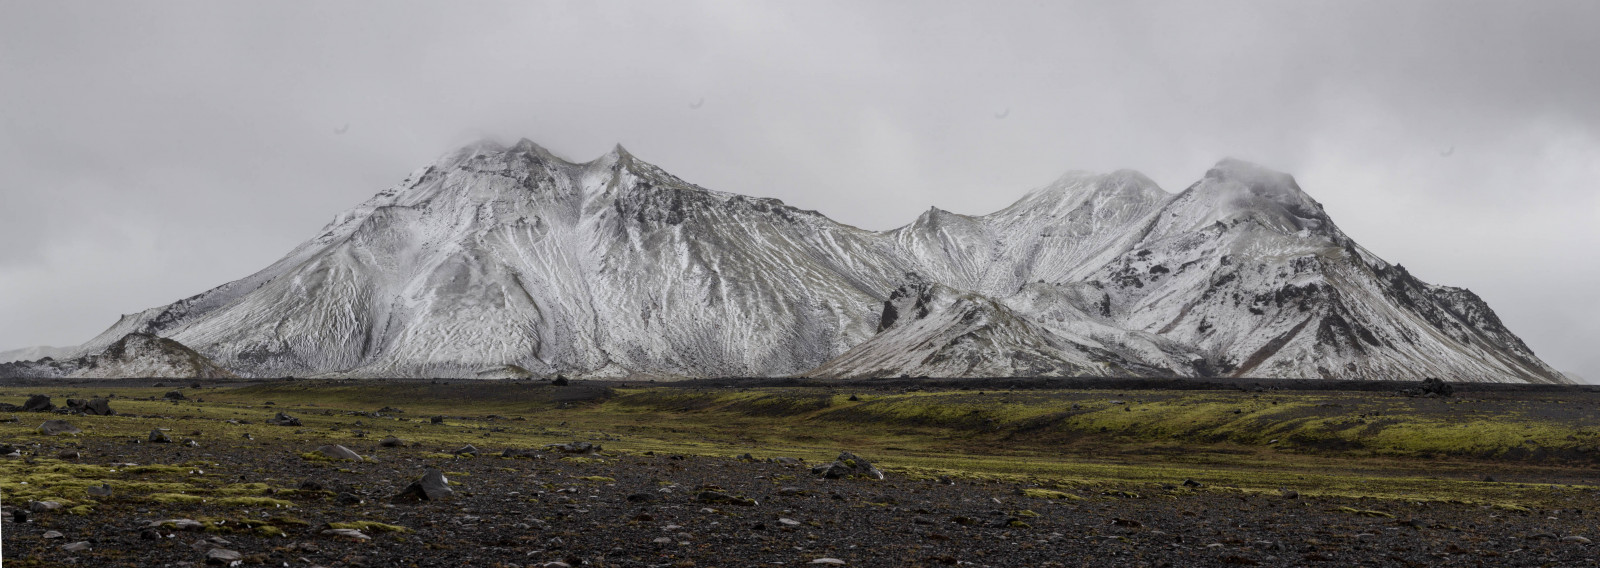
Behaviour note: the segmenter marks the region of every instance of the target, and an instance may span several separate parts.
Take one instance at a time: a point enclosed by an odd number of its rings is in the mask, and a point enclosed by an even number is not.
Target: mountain
[[[79,348],[78,354],[98,353],[132,332],[172,339],[245,376],[447,376],[501,378],[562,374],[596,377],[761,376],[800,375],[819,377],[1056,375],[1213,376],[1562,382],[1470,291],[1426,284],[1353,243],[1289,175],[1226,159],[1181,194],[1171,195],[1137,172],[1070,173],[990,215],[970,217],[932,208],[907,226],[881,232],[861,230],[776,201],[706,190],[616,148],[593,162],[569,162],[525,139],[509,147],[483,141],[452,153],[336,218],[320,233],[262,271],[190,298],[131,315]]]
[[[98,353],[60,361],[49,358],[28,362],[0,363],[0,376],[43,378],[139,378],[150,377],[173,378],[235,378],[234,374],[217,366],[206,357],[173,340],[135,332],[117,340]]]
[[[32,361],[48,357],[57,358],[75,353],[78,347],[35,346],[5,351],[0,351],[0,363],[24,361]]]

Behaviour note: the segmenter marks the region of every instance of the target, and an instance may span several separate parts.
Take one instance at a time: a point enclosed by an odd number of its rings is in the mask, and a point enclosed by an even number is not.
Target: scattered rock
[[[324,490],[324,486],[320,483],[316,481],[307,479],[301,482],[297,487],[298,490],[305,491],[320,491]]]
[[[1569,543],[1590,544],[1591,540],[1582,536],[1570,535],[1561,538],[1559,541]]]
[[[1281,491],[1282,497],[1286,499],[1296,499],[1300,496],[1298,492],[1294,490],[1285,489]]]
[[[301,426],[302,424],[301,420],[281,412],[277,412],[273,418],[266,421],[267,424],[286,426]]]
[[[1185,480],[1182,484],[1183,486],[1193,488],[1199,488],[1204,487],[1204,484],[1195,480],[1191,478]]]
[[[112,496],[113,490],[109,484],[104,482],[98,486],[93,486],[93,485],[85,487],[85,490],[88,495],[99,498],[108,498]]]
[[[479,454],[479,450],[474,446],[469,444],[451,452],[453,455],[469,455],[476,456]]]
[[[91,543],[87,541],[80,541],[71,543],[62,546],[61,549],[68,552],[85,552],[91,550]]]
[[[316,452],[324,456],[332,459],[343,460],[362,461],[362,457],[345,446],[334,444],[317,447]]]
[[[845,561],[840,559],[828,557],[813,559],[809,564],[818,565],[846,565]]]
[[[578,454],[592,453],[601,451],[601,446],[585,441],[575,441],[571,442],[558,444],[551,444],[544,446],[548,449],[552,449],[563,453]]]
[[[29,520],[29,515],[27,509],[15,508],[11,511],[13,523],[27,523]]]
[[[81,429],[63,420],[50,420],[41,424],[38,429],[41,434],[46,435],[75,434],[82,433]]]
[[[74,460],[79,459],[81,455],[79,451],[74,449],[67,449],[59,451],[57,454],[58,459],[67,460]]]
[[[158,429],[154,429],[149,432],[148,441],[154,443],[169,443],[173,442],[172,438],[167,434]]]
[[[701,503],[714,504],[730,504],[742,506],[753,506],[759,503],[754,499],[732,495],[718,491],[703,491],[697,495],[696,500]]]
[[[58,531],[52,530],[44,533],[42,536],[43,539],[57,539],[64,538],[65,535]]]
[[[182,400],[187,400],[187,398],[184,394],[177,390],[173,390],[168,392],[164,394],[163,398],[167,400],[171,400],[175,401]]]
[[[641,492],[628,495],[626,498],[627,502],[642,503],[654,502],[658,499],[657,495],[647,492]]]
[[[400,447],[404,446],[404,442],[398,438],[390,436],[392,437],[386,437],[378,443],[382,447]]]
[[[447,478],[438,469],[428,469],[421,479],[405,487],[395,499],[405,501],[438,500],[448,499],[454,495],[454,490],[449,486]]]
[[[200,445],[197,441],[191,438],[185,438],[180,445],[187,447],[199,447]]]
[[[147,525],[147,528],[169,528],[175,530],[200,530],[204,528],[203,523],[192,519],[171,519],[152,521]]]
[[[434,416],[430,418],[430,423],[435,424],[442,424],[444,421],[444,416]]]

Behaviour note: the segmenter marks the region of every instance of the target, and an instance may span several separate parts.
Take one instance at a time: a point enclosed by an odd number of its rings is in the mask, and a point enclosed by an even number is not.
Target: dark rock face
[[[401,501],[433,501],[449,499],[454,495],[454,490],[449,486],[447,478],[438,469],[428,469],[420,479],[404,488],[394,499]]]

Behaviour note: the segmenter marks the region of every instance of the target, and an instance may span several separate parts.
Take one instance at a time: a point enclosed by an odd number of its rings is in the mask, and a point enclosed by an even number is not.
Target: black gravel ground
[[[1173,484],[1115,488],[1077,487],[1054,499],[1023,495],[1026,487],[1002,483],[928,479],[821,479],[811,474],[810,465],[673,455],[569,455],[540,450],[519,458],[498,458],[501,447],[483,447],[486,456],[449,461],[429,456],[442,448],[365,446],[353,449],[377,456],[374,462],[326,462],[301,459],[307,449],[277,442],[194,448],[87,438],[80,443],[85,464],[213,462],[207,477],[268,484],[297,507],[273,510],[106,500],[89,516],[59,510],[31,513],[25,523],[13,517],[26,503],[4,503],[3,559],[7,566],[200,566],[214,548],[239,552],[243,566],[571,566],[666,567],[843,565],[852,566],[1586,566],[1600,563],[1600,552],[1586,538],[1597,538],[1595,494],[1572,489],[1568,510],[1514,511],[1462,504],[1307,498]],[[285,536],[263,536],[250,530],[149,528],[150,522],[168,519],[281,519]],[[390,499],[432,465],[442,465],[457,492],[450,500],[407,503]],[[364,531],[370,541],[325,534],[327,523],[367,520],[396,525],[412,532]],[[753,500],[753,504],[705,501],[706,492]],[[25,448],[23,458],[55,455],[55,447]],[[307,480],[325,491],[291,491]],[[88,550],[67,551],[62,546],[86,541]]]

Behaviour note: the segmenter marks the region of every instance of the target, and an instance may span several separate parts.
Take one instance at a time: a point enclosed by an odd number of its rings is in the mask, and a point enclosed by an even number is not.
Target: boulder
[[[82,433],[81,429],[63,420],[49,420],[39,426],[38,430],[41,434],[46,435],[73,434]]]
[[[22,411],[35,412],[48,412],[56,408],[51,402],[50,397],[45,395],[31,395],[21,408]]]
[[[383,447],[400,447],[404,446],[404,441],[392,436],[391,437],[387,437],[380,441],[379,445]]]
[[[405,501],[442,500],[451,498],[454,494],[454,490],[449,486],[447,478],[438,469],[428,469],[420,479],[407,486],[395,499]]]
[[[324,456],[332,459],[362,461],[362,457],[355,452],[341,445],[334,444],[332,445],[324,445],[317,448],[316,452]]]
[[[470,444],[450,452],[455,455],[467,455],[476,456],[481,452],[474,446]]]
[[[108,400],[103,398],[95,398],[88,400],[83,411],[86,414],[98,416],[107,416],[116,414],[114,410],[110,408]]]
[[[173,441],[169,435],[159,429],[152,429],[148,436],[148,441],[154,443],[172,443]]]
[[[211,565],[231,566],[242,561],[243,557],[240,552],[221,548],[213,548],[206,553],[206,564]]]
[[[187,397],[181,392],[177,390],[173,390],[168,392],[164,394],[163,398],[169,400],[187,400]]]
[[[824,478],[833,479],[859,477],[880,480],[885,478],[884,474],[869,461],[849,452],[842,452],[833,463],[813,467],[812,473]]]

